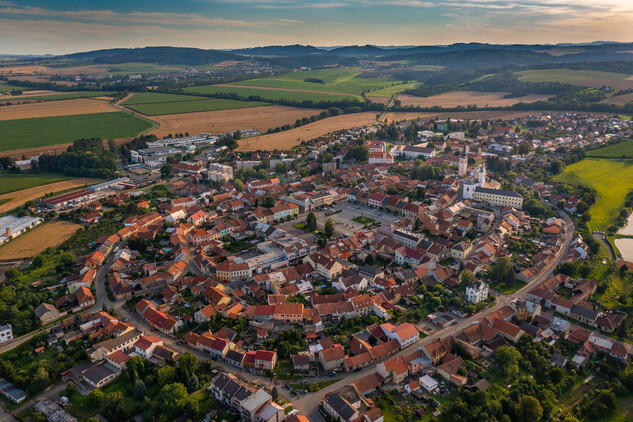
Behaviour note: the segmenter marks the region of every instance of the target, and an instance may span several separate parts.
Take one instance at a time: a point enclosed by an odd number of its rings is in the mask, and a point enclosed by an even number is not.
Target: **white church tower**
[[[482,163],[480,170],[478,174],[478,181],[477,185],[480,187],[485,187],[486,177],[486,175],[485,164]]]

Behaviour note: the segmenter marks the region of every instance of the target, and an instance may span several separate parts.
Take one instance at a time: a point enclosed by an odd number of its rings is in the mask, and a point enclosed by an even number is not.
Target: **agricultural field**
[[[190,113],[208,111],[233,109],[255,107],[267,105],[267,103],[254,101],[250,102],[239,101],[227,99],[212,98],[172,94],[150,93],[145,93],[141,94],[137,94],[121,104],[137,112],[148,116],[172,114]]]
[[[397,93],[399,93],[405,90],[418,88],[419,82],[411,82],[404,84],[399,84],[380,89],[367,93],[368,96],[377,97],[390,97]]]
[[[543,101],[548,99],[549,95],[529,95],[520,97],[504,98],[507,93],[501,92],[455,91],[428,97],[419,97],[407,95],[400,95],[398,98],[403,106],[436,107],[434,106],[448,108],[462,106],[475,105],[479,107],[499,107],[510,106],[522,102],[528,103],[538,101]]]
[[[286,150],[298,145],[302,142],[322,136],[335,131],[368,125],[373,125],[376,121],[376,114],[372,112],[365,112],[361,113],[347,114],[328,118],[282,132],[246,138],[239,141],[238,151],[269,150]]]
[[[382,77],[372,78],[358,77],[363,74],[363,69],[349,68],[339,68],[335,69],[315,70],[294,72],[265,78],[242,81],[233,84],[243,86],[264,87],[282,89],[308,90],[326,92],[356,94],[360,94],[366,91],[382,89],[391,85],[395,82],[401,82]],[[309,79],[324,81],[324,83],[305,81]]]
[[[525,116],[535,113],[531,111],[494,110],[480,110],[478,111],[448,112],[387,112],[384,118],[386,122],[422,119],[435,118],[468,119],[472,120],[477,119],[485,120],[498,119],[506,120]]]
[[[5,96],[7,97],[0,96],[0,102],[28,101],[26,100],[33,101],[37,100],[52,101],[67,100],[72,99],[85,98],[98,97],[110,95],[114,93],[102,91],[90,91],[68,92],[59,93],[59,92],[49,91],[51,92],[48,94],[21,96]]]
[[[70,100],[21,104],[0,107],[0,121],[60,116],[117,112],[115,108],[109,106],[109,102],[87,99],[76,99]]]
[[[53,221],[38,226],[4,245],[0,249],[0,255],[5,259],[17,259],[33,257],[39,254],[49,247],[57,247],[79,230],[83,226],[67,221]]]
[[[11,192],[0,195],[0,214],[21,206],[27,202],[39,199],[49,193],[57,193],[98,183],[104,181],[99,179],[79,178],[68,180],[39,185],[39,186],[21,190],[18,192]]]
[[[7,92],[9,92],[13,90],[17,90],[21,91],[25,89],[26,88],[16,86],[5,82],[1,82],[0,80],[0,93]]]
[[[564,172],[556,176],[556,180],[574,185],[582,185],[591,187],[597,191],[597,200],[589,211],[592,219],[588,224],[592,230],[605,231],[618,216],[619,211],[623,204],[626,196],[633,188],[633,160],[623,160],[587,158],[567,167]]]
[[[54,145],[84,138],[96,138],[109,139],[134,137],[153,126],[150,122],[138,118],[124,112],[109,112],[105,113],[87,114],[80,115],[11,120],[0,122],[0,151],[9,151],[19,149]]]
[[[592,150],[586,152],[586,156],[591,157],[614,158],[633,158],[633,141],[629,140],[613,145],[605,146],[605,147]]]
[[[600,71],[586,70],[556,69],[542,69],[540,70],[531,70],[516,72],[515,73],[519,80],[527,82],[555,82],[575,84],[582,81],[594,79],[610,79],[625,80],[631,76],[626,74]]]
[[[0,184],[0,195],[11,192],[14,192],[35,187],[63,181],[71,179],[72,178],[63,175],[48,173],[12,173],[0,172],[0,179],[2,180],[2,184]]]
[[[275,101],[284,99],[294,101],[314,101],[312,102],[327,101],[362,100],[361,96],[352,94],[320,92],[315,90],[302,90],[280,89],[261,87],[250,87],[242,86],[221,84],[223,85],[210,85],[189,87],[184,89],[185,92],[196,94],[228,94],[233,93],[243,97],[257,96],[264,100]]]
[[[600,102],[604,103],[613,104],[619,106],[623,106],[630,102],[633,102],[633,93],[629,93],[629,94],[620,95],[616,96],[612,96]]]
[[[304,108],[290,107],[278,105],[269,105],[269,106],[241,109],[225,110],[180,114],[161,115],[151,118],[160,123],[160,127],[150,133],[160,137],[165,137],[171,133],[207,133],[218,134],[247,128],[256,129],[264,132],[271,128],[280,127],[287,124],[294,125],[297,119],[317,115],[323,110]]]

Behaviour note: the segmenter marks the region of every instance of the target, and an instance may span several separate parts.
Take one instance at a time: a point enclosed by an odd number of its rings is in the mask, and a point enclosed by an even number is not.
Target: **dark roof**
[[[501,190],[486,188],[481,187],[477,187],[474,192],[476,192],[499,195],[505,196],[509,196],[517,198],[523,198],[521,195],[516,192],[512,191]]]
[[[591,319],[595,320],[598,316],[598,312],[594,310],[583,307],[576,304],[572,306],[570,310],[570,314],[576,314],[588,319],[593,320]]]

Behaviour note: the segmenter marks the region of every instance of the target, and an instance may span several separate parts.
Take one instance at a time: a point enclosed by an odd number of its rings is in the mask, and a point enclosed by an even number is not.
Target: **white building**
[[[428,375],[425,374],[425,375],[419,378],[419,380],[420,386],[429,392],[432,393],[436,391],[438,387],[438,382],[434,379]]]
[[[6,324],[2,326],[0,326],[0,343],[3,343],[11,340],[15,337],[13,337],[12,327],[10,324]]]
[[[465,291],[467,300],[472,303],[475,304],[479,303],[487,299],[489,294],[489,287],[487,283],[480,281],[474,283],[467,286]]]
[[[209,169],[208,174],[209,180],[217,182],[221,180],[229,181],[233,179],[233,168],[230,166],[217,163],[211,163]]]

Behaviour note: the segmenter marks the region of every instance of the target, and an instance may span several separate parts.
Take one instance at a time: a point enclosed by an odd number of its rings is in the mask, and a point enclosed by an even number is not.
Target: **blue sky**
[[[321,46],[360,44],[400,45],[447,44],[458,42],[523,43],[588,42],[598,40],[633,41],[633,0],[518,0],[512,1],[490,0],[312,0],[177,0],[126,0],[92,1],[60,0],[16,1],[0,0],[0,54],[59,54],[103,48],[166,45],[206,48],[229,48],[300,43]]]

